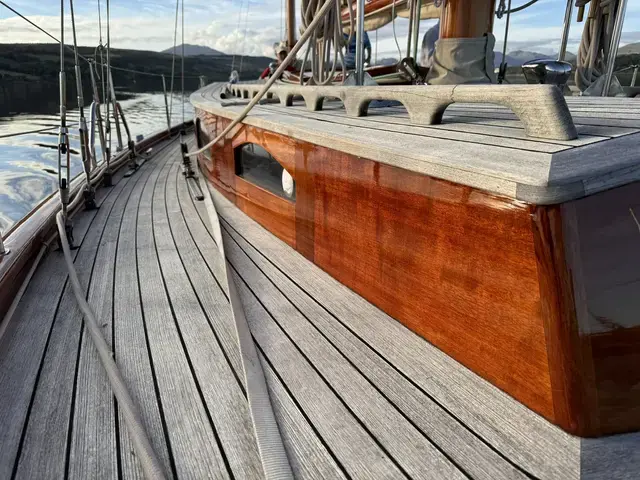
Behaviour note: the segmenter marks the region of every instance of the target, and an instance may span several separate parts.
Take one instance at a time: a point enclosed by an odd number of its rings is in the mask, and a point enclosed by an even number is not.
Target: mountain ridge
[[[225,53],[206,46],[190,44],[184,43],[184,56],[222,56],[227,55]],[[171,54],[175,51],[176,55],[182,55],[182,44],[172,47],[161,51],[160,53],[164,53]]]

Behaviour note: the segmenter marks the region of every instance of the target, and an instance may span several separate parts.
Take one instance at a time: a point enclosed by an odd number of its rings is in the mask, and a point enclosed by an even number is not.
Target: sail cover
[[[393,20],[392,12],[393,2],[395,1],[395,15],[401,17],[408,18],[410,11],[410,0],[365,0],[365,20],[364,27],[365,31],[371,31],[379,29]],[[435,6],[433,0],[424,0],[421,5],[420,20],[440,18],[440,9]],[[342,19],[345,33],[349,33],[349,11],[346,2],[343,0]],[[353,18],[355,22],[356,8],[356,4],[355,0],[352,3]]]

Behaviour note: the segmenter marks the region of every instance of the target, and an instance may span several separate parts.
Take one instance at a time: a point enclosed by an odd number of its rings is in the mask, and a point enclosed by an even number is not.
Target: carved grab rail
[[[572,117],[561,90],[553,85],[449,85],[411,86],[319,86],[277,85],[270,89],[267,98],[277,96],[283,106],[291,106],[295,97],[302,97],[308,109],[312,111],[322,110],[324,98],[342,99],[347,115],[354,117],[366,116],[370,101],[379,100],[394,100],[400,102],[407,109],[411,123],[421,125],[439,124],[447,107],[453,103],[484,103],[501,105],[510,109],[524,125],[527,136],[557,140],[572,140],[578,137]],[[227,87],[230,93],[237,97],[248,99],[254,97],[261,88],[262,84],[234,84]]]

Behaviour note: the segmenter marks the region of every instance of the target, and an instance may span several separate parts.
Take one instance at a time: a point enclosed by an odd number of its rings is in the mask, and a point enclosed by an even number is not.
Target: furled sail
[[[364,27],[365,31],[371,31],[379,29],[393,20],[393,6],[394,0],[365,0],[365,22]],[[420,20],[439,18],[440,14],[440,9],[434,5],[434,0],[427,0],[421,4]],[[408,18],[410,9],[410,0],[395,0],[395,15],[404,18]],[[343,0],[342,20],[345,32],[349,32],[349,8]],[[356,12],[356,4],[355,0],[352,4],[353,17],[355,18]]]

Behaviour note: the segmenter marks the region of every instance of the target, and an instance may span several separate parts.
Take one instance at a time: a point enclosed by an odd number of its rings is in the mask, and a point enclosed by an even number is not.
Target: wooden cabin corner
[[[462,364],[569,433],[589,438],[640,429],[640,346],[637,321],[632,317],[638,303],[628,284],[618,285],[619,276],[602,271],[625,272],[625,282],[639,282],[640,257],[633,249],[640,233],[628,214],[640,187],[635,183],[569,201],[541,205],[393,165],[393,160],[379,161],[359,155],[332,148],[330,138],[322,145],[301,139],[305,134],[287,135],[255,125],[278,110],[268,106],[257,115],[258,120],[237,126],[234,134],[199,159],[208,180],[237,207],[325,271]],[[238,149],[245,145],[258,145],[295,179],[295,199],[289,199],[237,174]],[[203,146],[231,121],[216,110],[212,113],[196,106],[198,143]],[[340,122],[334,109],[324,115],[326,122]],[[369,123],[377,127],[382,120],[376,114]],[[306,116],[300,109],[289,108],[294,116]],[[368,131],[368,135],[385,136],[385,132]],[[610,232],[605,243],[599,237]],[[347,120],[341,126],[349,131]]]

